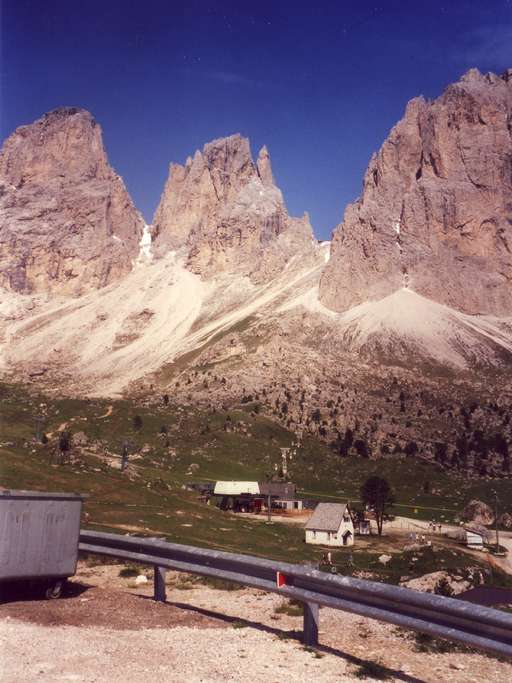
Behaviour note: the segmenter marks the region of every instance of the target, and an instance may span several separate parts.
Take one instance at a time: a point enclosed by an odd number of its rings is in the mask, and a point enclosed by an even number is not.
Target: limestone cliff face
[[[333,310],[342,311],[368,300],[381,299],[404,285],[424,296],[467,313],[505,315],[512,314],[512,69],[501,76],[471,70],[432,103],[418,97],[408,104],[404,117],[394,128],[378,153],[371,160],[365,176],[362,197],[346,209],[343,223],[334,230],[330,259],[321,279],[320,300]]]
[[[42,292],[77,295],[91,289],[104,286],[120,278],[129,272],[138,253],[144,222],[132,203],[122,180],[109,166],[103,146],[100,127],[88,112],[74,108],[62,108],[49,113],[30,125],[20,127],[6,140],[0,153],[0,286],[23,293]]]
[[[269,154],[264,146],[255,164],[252,158],[248,140],[238,134],[208,143],[182,166],[171,164],[168,180],[154,219],[154,250],[161,255],[170,249],[185,248],[188,256],[188,266],[192,271],[208,277],[224,272],[236,272],[248,275],[255,281],[264,281],[276,273],[294,256],[301,254],[305,257],[313,254],[313,236],[307,215],[300,219],[291,218],[288,214],[280,191],[274,184]]]

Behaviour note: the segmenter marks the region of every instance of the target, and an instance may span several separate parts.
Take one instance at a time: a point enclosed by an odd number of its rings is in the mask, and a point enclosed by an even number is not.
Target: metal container
[[[76,568],[83,496],[76,494],[2,490],[0,494],[0,582],[24,580],[45,580],[47,587],[47,597],[58,597],[64,579],[75,574]]]

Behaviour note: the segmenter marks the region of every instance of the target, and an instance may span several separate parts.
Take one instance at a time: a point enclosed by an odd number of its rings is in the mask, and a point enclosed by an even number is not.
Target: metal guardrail
[[[318,645],[319,605],[346,611],[420,632],[443,638],[496,654],[512,657],[512,615],[492,609],[455,599],[350,577],[330,574],[300,565],[258,558],[252,556],[205,549],[172,543],[157,539],[135,537],[81,530],[79,550],[152,565],[155,571],[155,600],[166,601],[165,571],[169,569],[223,579],[296,599],[304,602],[304,644]]]

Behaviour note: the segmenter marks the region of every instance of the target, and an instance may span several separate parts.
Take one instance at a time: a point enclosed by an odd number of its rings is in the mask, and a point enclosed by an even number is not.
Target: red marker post
[[[278,571],[276,574],[276,584],[278,588],[282,588],[282,587],[287,585],[287,578],[283,573]]]

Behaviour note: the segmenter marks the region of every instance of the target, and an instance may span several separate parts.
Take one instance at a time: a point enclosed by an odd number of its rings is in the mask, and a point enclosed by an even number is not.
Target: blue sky
[[[345,205],[359,196],[364,171],[372,153],[377,150],[411,98],[420,94],[433,99],[470,67],[499,72],[512,65],[512,1],[401,1],[269,2],[224,1],[92,0],[82,3],[54,0],[0,0],[2,47],[0,130],[2,140],[18,126],[31,122],[47,111],[66,104],[90,109],[103,128],[105,143],[111,164],[122,175],[138,208],[151,220],[165,181],[170,161],[184,162],[186,157],[211,139],[239,132],[249,137],[254,155],[266,143],[271,154],[275,176],[293,216],[309,210],[316,235],[324,240],[341,220]]]

